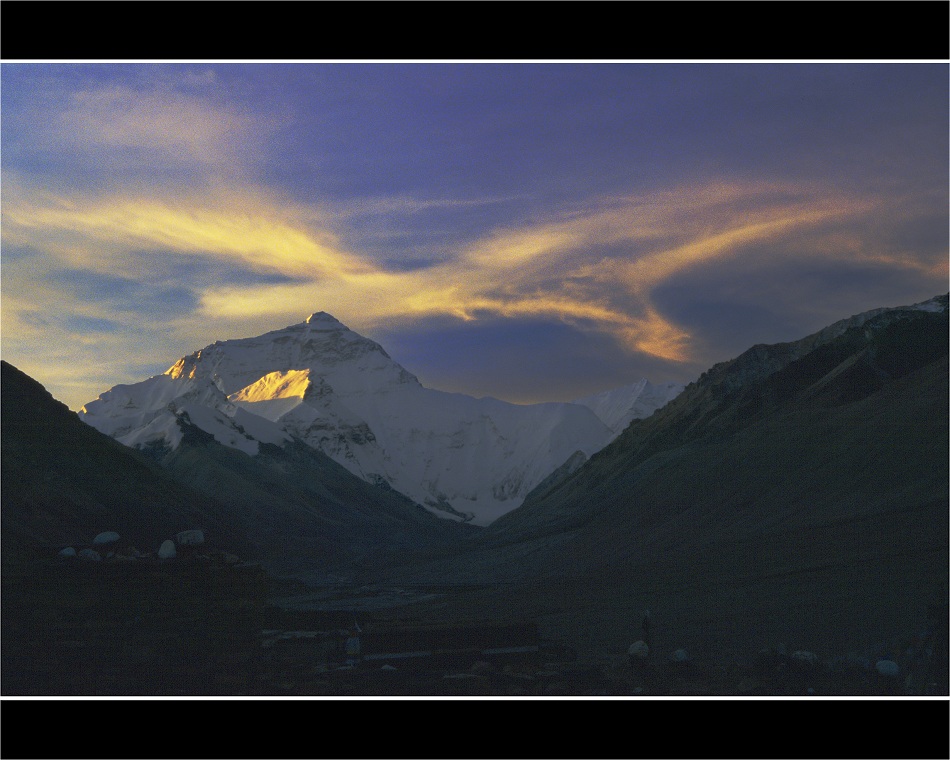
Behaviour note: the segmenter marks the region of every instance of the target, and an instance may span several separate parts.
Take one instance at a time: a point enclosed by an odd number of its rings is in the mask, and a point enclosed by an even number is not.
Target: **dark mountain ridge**
[[[940,416],[940,371],[933,376],[934,364],[946,359],[948,347],[947,295],[933,300],[944,311],[932,311],[915,308],[878,310],[837,323],[797,342],[754,346],[733,360],[715,365],[685,389],[681,395],[646,419],[633,421],[626,431],[569,479],[563,479],[547,490],[535,489],[522,507],[491,525],[491,533],[508,536],[528,534],[534,514],[549,529],[559,524],[553,512],[572,525],[616,500],[612,497],[668,463],[683,447],[704,448],[728,443],[743,432],[764,424],[778,445],[788,435],[772,428],[784,417],[793,429],[803,427],[801,445],[778,458],[771,456],[773,467],[804,469],[807,457],[828,454],[854,460],[851,468],[842,467],[837,476],[852,481],[860,458],[853,453],[864,446],[872,446],[884,466],[891,450],[899,458],[903,450],[936,450],[935,461],[899,459],[903,480],[924,479],[937,489],[946,484],[946,461],[939,463],[940,441],[946,441],[946,416]],[[866,431],[850,456],[841,444],[850,436],[838,433],[837,446],[832,422],[836,414],[865,411],[869,416],[852,421],[857,426],[884,423],[870,412],[881,403],[870,402],[867,409],[860,404],[889,389],[897,392],[874,401],[890,400],[889,423]],[[915,406],[935,404],[938,414],[921,427],[900,423],[904,404],[912,420]],[[569,496],[577,488],[595,487],[583,499]],[[906,385],[893,385],[917,371],[922,374]],[[858,482],[849,484],[858,492],[876,490]],[[556,510],[552,506],[574,502],[577,507]],[[817,496],[826,488],[815,482]],[[725,470],[717,480],[727,480]],[[934,437],[922,435],[928,429]]]
[[[0,387],[2,426],[2,551],[4,564],[50,555],[55,546],[88,543],[102,531],[117,531],[143,551],[157,549],[160,542],[185,529],[202,528],[214,534],[219,544],[244,554],[252,547],[233,527],[223,504],[179,485],[155,463],[85,425],[39,383],[5,361],[0,361]]]
[[[858,650],[871,657],[924,624],[928,603],[945,601],[948,588],[949,438],[947,296],[916,307],[879,310],[845,320],[797,342],[753,347],[735,359],[713,367],[675,399],[646,419],[634,421],[616,440],[575,471],[533,491],[522,506],[498,520],[473,540],[469,551],[427,568],[407,569],[402,578],[441,578],[444,582],[505,584],[490,590],[472,590],[464,602],[433,607],[432,616],[469,612],[476,616],[504,610],[536,616],[591,656],[623,656],[645,607],[662,616],[667,634],[660,646],[681,647],[709,655],[743,656],[779,643],[821,651],[822,656]]]

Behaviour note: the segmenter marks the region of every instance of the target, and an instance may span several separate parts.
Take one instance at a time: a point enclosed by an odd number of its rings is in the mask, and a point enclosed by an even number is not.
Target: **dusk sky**
[[[2,135],[2,355],[75,410],[111,387],[163,372],[179,358],[218,340],[253,336],[305,320],[323,310],[377,343],[428,387],[520,402],[568,400],[646,378],[653,382],[691,382],[713,363],[733,358],[754,344],[793,340],[863,310],[918,302],[948,291],[948,63],[486,63],[6,63],[0,69]]]

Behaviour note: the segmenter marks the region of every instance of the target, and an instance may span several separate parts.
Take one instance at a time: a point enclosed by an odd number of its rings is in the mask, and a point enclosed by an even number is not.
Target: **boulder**
[[[93,561],[101,561],[101,555],[96,551],[88,548],[84,548],[78,553],[78,557],[82,559]]]
[[[639,640],[631,644],[628,650],[628,657],[636,659],[646,659],[649,655],[649,647],[646,642],[642,640]]]
[[[813,667],[817,665],[819,660],[818,656],[812,652],[804,650],[797,650],[792,653],[791,658],[793,661],[799,665]]]
[[[895,678],[899,675],[900,669],[897,663],[889,659],[882,659],[876,662],[875,668],[878,673],[882,676],[890,678]]]
[[[62,549],[59,551],[57,556],[65,558],[72,558],[78,556],[75,548],[70,546]]]
[[[176,553],[175,543],[171,540],[165,540],[160,547],[157,554],[160,559],[168,559],[176,557],[177,551]]]
[[[180,532],[176,534],[175,541],[180,546],[193,546],[203,544],[205,540],[204,534],[202,530],[194,529],[193,529]]]
[[[110,544],[120,540],[120,535],[113,531],[108,531],[97,534],[93,540],[93,544],[100,545]]]

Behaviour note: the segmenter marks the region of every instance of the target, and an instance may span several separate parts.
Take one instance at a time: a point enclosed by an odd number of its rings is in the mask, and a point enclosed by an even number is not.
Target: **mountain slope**
[[[606,391],[576,400],[571,402],[589,407],[614,433],[619,434],[634,420],[648,417],[657,409],[662,407],[682,392],[685,386],[672,383],[655,385],[642,378],[638,383]]]
[[[390,562],[394,554],[405,560],[436,551],[449,551],[478,529],[438,518],[401,494],[385,486],[366,483],[317,450],[297,441],[284,447],[264,444],[256,456],[221,444],[198,427],[189,425],[178,448],[153,447],[148,451],[175,480],[209,496],[225,499],[232,521],[256,544],[263,563],[272,574],[297,578],[309,582],[322,582],[333,576],[363,577]]]
[[[469,552],[429,568],[406,570],[406,577],[424,578],[427,572],[461,583],[507,581],[491,593],[472,590],[465,603],[470,615],[504,608],[534,615],[574,641],[587,654],[624,653],[646,607],[664,622],[663,646],[711,655],[746,655],[781,642],[829,655],[854,650],[876,657],[922,626],[928,603],[945,597],[948,578],[948,430],[947,297],[911,307],[878,311],[845,320],[798,342],[752,348],[733,361],[717,365],[651,417],[633,422],[621,436],[575,471],[536,491],[519,508],[490,525]]]
[[[89,542],[97,533],[111,529],[130,539],[143,550],[155,550],[162,541],[179,531],[201,526],[220,544],[234,551],[246,551],[249,545],[238,532],[231,529],[224,506],[174,482],[165,471],[140,454],[125,447],[80,422],[65,405],[55,400],[40,384],[5,361],[0,361],[0,395],[2,399],[2,523],[3,557],[5,562],[35,555],[37,551],[48,553],[51,547],[76,542]]]
[[[692,457],[697,449],[718,447],[755,425],[802,427],[802,446],[784,448],[781,456],[769,451],[772,446],[782,447],[790,435],[774,433],[759,457],[754,449],[743,453],[739,463],[760,460],[759,467],[742,466],[743,474],[778,491],[774,477],[753,475],[776,470],[796,472],[790,483],[806,484],[819,494],[827,493],[839,478],[855,493],[867,492],[870,504],[879,500],[875,494],[891,489],[881,478],[856,479],[855,468],[865,469],[856,453],[864,447],[877,447],[877,472],[887,472],[886,460],[897,461],[906,481],[946,484],[946,462],[939,463],[940,443],[947,435],[939,429],[946,419],[938,416],[908,430],[901,422],[901,406],[850,420],[850,430],[873,425],[850,449],[841,443],[854,437],[844,423],[834,424],[835,415],[859,408],[862,401],[877,409],[882,399],[867,401],[897,381],[943,359],[947,353],[946,296],[915,307],[879,310],[845,320],[796,342],[751,348],[732,361],[715,365],[671,402],[647,419],[634,421],[626,431],[555,492],[533,495],[531,501],[494,527],[509,534],[529,530],[535,513],[546,526],[558,525],[555,512],[568,524],[575,524],[617,502],[617,496],[680,456]],[[725,462],[720,475],[710,477],[698,493],[705,499],[718,483],[735,482]],[[809,475],[839,457],[850,463],[821,480]],[[928,451],[927,440],[937,444],[935,455],[905,462],[905,451]],[[920,393],[934,404],[939,402],[939,388]],[[902,402],[912,406],[916,401],[908,389]],[[673,485],[663,501],[667,502],[680,490]]]
[[[253,338],[220,341],[180,360],[165,373],[132,385],[118,385],[81,409],[82,420],[129,446],[165,445],[173,449],[180,445],[184,421],[212,434],[219,443],[255,456],[266,443],[285,447],[298,440],[320,451],[369,483],[385,483],[436,513],[484,525],[519,505],[530,489],[579,451],[586,458],[603,447],[632,416],[646,414],[675,393],[673,386],[655,389],[644,381],[613,393],[609,400],[520,405],[428,389],[387,355],[381,346],[353,332],[329,315],[318,311],[305,322]]]

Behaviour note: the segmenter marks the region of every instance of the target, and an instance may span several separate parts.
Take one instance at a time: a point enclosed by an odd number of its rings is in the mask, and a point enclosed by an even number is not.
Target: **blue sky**
[[[793,340],[860,310],[918,302],[948,290],[948,67],[946,63],[522,63],[5,63],[0,70],[2,161],[2,355],[75,410],[115,384],[142,380],[216,340],[251,336],[302,321],[313,311],[326,311],[378,343],[427,386],[521,402],[567,400],[639,380],[690,382],[713,363],[734,357],[753,344]]]

